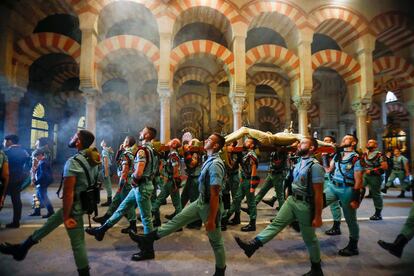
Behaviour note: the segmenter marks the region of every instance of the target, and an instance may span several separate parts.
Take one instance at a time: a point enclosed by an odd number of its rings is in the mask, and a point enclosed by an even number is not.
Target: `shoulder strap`
[[[92,184],[89,172],[85,165],[81,160],[76,157],[78,156],[73,157],[73,159],[81,166],[85,173],[88,183],[88,187],[92,186]]]
[[[313,166],[316,162],[313,160],[312,159],[310,166],[308,167],[307,174],[307,186],[308,196],[313,196],[312,179],[312,168]]]

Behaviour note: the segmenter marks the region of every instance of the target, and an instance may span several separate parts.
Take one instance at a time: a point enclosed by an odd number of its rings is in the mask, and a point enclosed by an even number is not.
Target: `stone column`
[[[161,143],[167,143],[171,138],[171,132],[170,128],[171,128],[170,122],[171,118],[170,114],[171,94],[171,93],[168,89],[158,88],[158,92],[160,99],[160,116],[161,114],[160,121],[160,139]]]
[[[256,118],[255,114],[256,110],[255,105],[255,87],[254,85],[250,85],[247,87],[247,91],[248,109],[248,118],[250,126],[253,126],[257,128],[256,122]]]
[[[5,113],[4,130],[5,134],[18,134],[19,126],[19,107],[20,101],[23,97],[25,93],[23,89],[18,87],[5,87],[2,92],[5,96]]]
[[[216,83],[212,83],[209,85],[210,93],[210,124],[209,124],[211,129],[214,129],[217,119],[217,107],[216,103],[217,95],[217,85]]]
[[[369,105],[365,103],[359,102],[354,102],[352,105],[352,109],[355,113],[356,119],[356,127],[357,137],[359,141],[358,147],[362,149],[365,149],[368,139],[367,122],[367,113]]]
[[[284,128],[289,128],[292,120],[291,115],[291,94],[290,87],[286,86],[284,88],[284,93],[283,98],[284,96],[285,115],[285,123]]]
[[[170,56],[172,41],[172,36],[170,32],[160,32],[160,65],[158,75],[158,82],[157,89],[160,99],[160,140],[163,144],[169,141],[171,137],[171,96],[173,92],[172,87],[172,76],[170,70]]]
[[[410,114],[409,121],[409,134],[410,148],[411,166],[411,172],[413,172],[414,168],[414,102],[411,102],[407,104],[407,107]]]
[[[233,116],[233,130],[235,131],[242,127],[242,114],[243,106],[245,101],[245,97],[233,97],[232,99],[231,97]]]
[[[361,94],[360,94],[362,99],[369,100],[372,98],[374,87],[373,59],[372,53],[375,48],[375,38],[372,34],[367,34],[359,39],[359,47],[356,51],[358,61],[361,67],[361,80],[360,84]]]
[[[300,96],[304,96],[310,97],[313,87],[312,76],[312,61],[311,44],[313,40],[313,36],[314,32],[310,29],[306,28],[301,31],[297,49],[297,53],[300,58]],[[299,95],[292,94],[292,95],[299,96]]]
[[[97,15],[87,12],[83,13],[79,16],[80,28],[82,32],[81,54],[80,59],[80,71],[79,75],[80,81],[80,87],[85,88],[96,88],[96,84],[95,59],[95,50],[97,43],[97,34],[96,30],[95,25]]]
[[[96,91],[92,89],[86,89],[88,90],[84,90],[84,94],[86,105],[86,110],[85,119],[86,129],[90,131],[96,136],[96,115],[97,95],[97,91]]]
[[[298,112],[299,132],[300,134],[305,135],[309,135],[308,128],[308,116],[307,112],[311,105],[311,101],[310,97],[299,97],[294,99],[294,103],[297,108]]]

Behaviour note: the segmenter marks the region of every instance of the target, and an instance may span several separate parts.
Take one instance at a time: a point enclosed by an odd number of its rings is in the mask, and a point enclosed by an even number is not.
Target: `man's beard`
[[[71,148],[75,148],[76,146],[76,141],[78,140],[72,140],[68,143],[68,147]]]
[[[302,150],[298,150],[297,153],[298,156],[305,156],[309,154],[309,149],[300,149]]]
[[[371,151],[375,149],[375,147],[367,147],[368,150]]]

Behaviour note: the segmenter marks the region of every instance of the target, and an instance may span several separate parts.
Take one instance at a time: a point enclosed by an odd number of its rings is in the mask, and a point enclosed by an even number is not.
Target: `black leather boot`
[[[380,209],[376,209],[375,214],[368,219],[376,221],[378,220],[382,220],[382,216],[381,214],[382,210]]]
[[[405,246],[408,242],[408,240],[404,235],[400,234],[399,234],[396,239],[393,243],[388,243],[381,240],[378,241],[378,244],[383,248],[393,255],[399,258],[401,258],[403,250]]]
[[[322,276],[324,275],[322,270],[321,267],[321,263],[319,262],[317,263],[311,262],[311,270],[302,276]]]
[[[18,261],[22,261],[25,257],[32,246],[38,243],[38,241],[33,240],[31,235],[22,243],[20,244],[14,244],[6,243],[0,244],[0,252],[7,255],[12,255],[14,259]]]
[[[231,198],[230,194],[224,194],[223,193],[222,198],[224,209],[228,210],[229,208],[230,210],[231,204]]]
[[[156,230],[146,235],[140,235],[142,234],[137,235],[132,232],[128,232],[131,239],[137,243],[141,251],[135,254],[134,253],[130,260],[136,261],[140,261],[144,260],[153,259],[155,258],[155,254],[153,244],[154,246],[154,241],[159,239],[159,237]]]
[[[245,232],[256,231],[256,221],[255,219],[251,219],[248,225],[245,226],[241,228],[241,231]]]
[[[405,192],[403,189],[400,194],[400,195],[397,196],[397,198],[405,198]]]
[[[269,200],[262,199],[264,200],[261,201],[271,207],[273,207],[276,201],[276,197],[273,197]]]
[[[161,226],[160,213],[158,212],[154,212],[153,215],[154,219],[153,220],[153,225],[154,227],[158,227]]]
[[[213,276],[224,276],[225,274],[226,267],[222,268],[218,268],[216,265],[216,269],[215,272]]]
[[[136,233],[137,231],[136,220],[132,220],[129,222],[130,224],[128,227],[121,229],[121,233],[126,234],[127,234],[131,231],[135,232]]]
[[[230,225],[239,225],[241,223],[240,218],[240,212],[235,212],[234,215],[233,219],[230,220],[230,222],[229,220],[227,224]]]
[[[255,252],[258,249],[263,246],[262,242],[259,239],[255,238],[247,242],[242,240],[240,237],[235,237],[235,239],[240,248],[244,250],[245,255],[250,258]]]
[[[350,256],[359,255],[358,246],[358,240],[356,240],[352,238],[350,238],[348,245],[344,248],[340,250],[339,250],[338,254],[342,256]]]
[[[110,215],[106,214],[102,215],[104,216],[98,217],[93,217],[92,220],[97,223],[100,223],[101,225],[105,224],[105,223],[110,217]]]
[[[90,275],[89,271],[90,269],[88,265],[86,268],[78,269],[77,272],[78,270],[78,275],[81,276],[88,276]]]
[[[41,216],[40,208],[34,208],[33,213],[29,214],[29,216]]]
[[[107,206],[111,205],[112,201],[112,197],[107,197],[107,201],[101,204],[100,206],[103,207],[109,207]]]
[[[97,241],[102,241],[104,237],[106,232],[110,227],[109,225],[105,224],[99,227],[87,228],[84,231],[90,235],[94,236]]]
[[[331,229],[330,229],[326,231],[325,232],[326,235],[334,236],[335,235],[341,235],[340,225],[340,221],[334,221],[334,223]]]

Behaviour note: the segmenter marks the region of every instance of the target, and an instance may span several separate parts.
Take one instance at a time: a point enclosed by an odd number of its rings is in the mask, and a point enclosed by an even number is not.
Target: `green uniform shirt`
[[[68,177],[75,176],[76,178],[75,191],[74,202],[72,210],[72,215],[78,215],[83,214],[79,198],[80,193],[86,190],[88,186],[88,181],[84,170],[78,162],[73,158],[75,157],[81,161],[85,166],[88,169],[91,180],[91,184],[94,184],[99,173],[99,166],[91,167],[86,159],[83,154],[84,154],[86,150],[82,150],[72,157],[67,160],[64,167],[63,177]]]
[[[392,160],[393,162],[393,170],[405,170],[405,166],[408,161],[408,160],[405,156],[401,155],[397,157],[394,156]]]
[[[218,185],[223,186],[223,181],[225,173],[225,167],[224,163],[220,157],[218,153],[213,153],[215,154],[210,155],[202,166],[200,175],[198,179],[199,186],[198,188],[200,193],[205,200],[205,195],[209,195],[209,189],[207,192],[205,187],[209,187],[214,185]]]
[[[386,162],[385,156],[383,156],[381,152],[376,150],[376,151],[371,152],[363,155],[363,161],[365,169],[371,170],[381,167],[381,163],[384,162]]]
[[[300,158],[298,163],[296,163],[293,173],[293,177],[292,188],[293,193],[298,194],[304,196],[311,196],[308,191],[308,181],[309,181],[313,184],[319,183],[323,183],[324,181],[325,170],[323,168],[315,158],[310,157],[308,158]],[[308,171],[311,166],[311,180],[308,180],[308,175]]]
[[[134,163],[135,164],[134,169],[136,170],[138,166],[138,163],[143,162],[145,162],[145,166],[142,177],[150,177],[154,176],[154,172],[156,171],[158,164],[156,161],[154,150],[152,145],[149,141],[140,147],[137,152]]]

